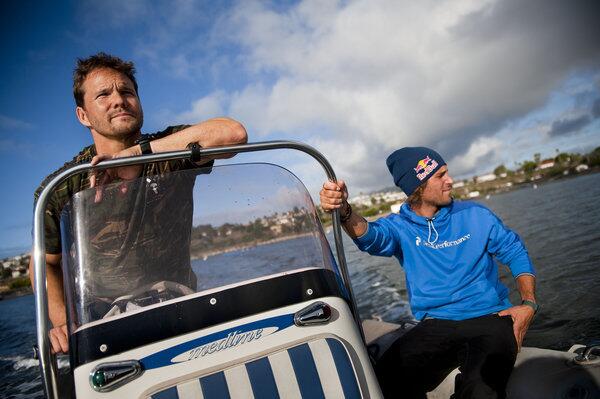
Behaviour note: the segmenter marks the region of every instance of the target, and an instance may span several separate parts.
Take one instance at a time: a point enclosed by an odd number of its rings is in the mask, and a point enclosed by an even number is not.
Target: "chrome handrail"
[[[36,319],[37,340],[45,391],[49,399],[59,398],[56,377],[57,364],[55,359],[51,354],[50,340],[48,334],[49,328],[48,303],[46,285],[46,271],[44,229],[44,215],[48,200],[55,187],[71,176],[91,169],[100,170],[116,167],[180,159],[191,158],[193,150],[177,151],[106,160],[94,166],[89,163],[76,165],[63,171],[52,178],[40,193],[34,210],[33,245]],[[199,152],[200,158],[219,155],[231,154],[281,149],[293,149],[306,153],[315,159],[324,169],[329,180],[337,181],[334,171],[325,157],[313,147],[296,141],[268,141],[210,148],[201,148]],[[343,281],[348,293],[354,318],[364,343],[365,339],[350,280],[343,248],[339,210],[335,210],[332,214],[333,230],[338,261]]]

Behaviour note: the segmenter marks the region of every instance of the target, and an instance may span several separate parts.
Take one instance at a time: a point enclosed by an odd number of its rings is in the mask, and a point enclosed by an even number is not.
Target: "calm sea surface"
[[[600,338],[600,233],[600,174],[593,174],[539,185],[537,189],[529,187],[479,201],[498,214],[509,227],[518,232],[526,244],[537,271],[537,295],[542,307],[526,337],[524,345],[565,350],[575,343],[585,343]],[[32,296],[0,301],[0,398],[42,398],[41,381],[38,374],[37,361],[31,357],[31,347],[35,343],[34,304]],[[345,247],[354,289],[362,318],[380,317],[387,321],[398,321],[412,319],[407,303],[404,275],[394,259],[373,257],[359,252],[350,240],[345,240]],[[270,252],[270,256],[290,256],[279,251],[281,243],[263,246],[259,251]],[[501,267],[501,279],[514,290],[514,283],[508,271]],[[218,258],[235,256],[231,253],[208,258],[216,262],[224,260]],[[518,295],[513,291],[513,302],[518,302]]]

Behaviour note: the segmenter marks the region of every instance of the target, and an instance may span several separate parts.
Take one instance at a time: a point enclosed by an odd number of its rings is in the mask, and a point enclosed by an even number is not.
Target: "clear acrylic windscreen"
[[[96,189],[88,189],[75,194],[63,212],[61,220],[65,287],[72,331],[88,323],[138,312],[198,293],[311,268],[336,269],[332,254],[324,235],[309,193],[301,182],[286,169],[270,164],[239,164],[173,172],[105,186],[100,199]]]

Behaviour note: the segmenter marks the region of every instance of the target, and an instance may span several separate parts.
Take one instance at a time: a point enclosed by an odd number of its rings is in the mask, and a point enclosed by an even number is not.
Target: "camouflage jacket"
[[[186,159],[144,165],[143,178],[132,181],[126,195],[118,195],[119,182],[106,185],[101,205],[95,206],[93,199],[96,190],[90,190],[90,174],[86,172],[70,177],[59,185],[49,199],[45,214],[45,233],[46,253],[56,254],[61,252],[61,246],[69,256],[64,260],[71,270],[69,280],[81,278],[87,283],[86,292],[94,297],[113,298],[123,295],[145,284],[165,280],[178,282],[195,289],[196,280],[190,266],[189,246],[193,209],[192,192],[195,180],[195,172],[179,173],[169,176],[170,172],[196,168],[195,164]],[[85,148],[71,161],[45,179],[34,195],[36,202],[41,191],[52,178],[70,166],[91,161],[96,154],[95,145]],[[152,140],[167,136],[188,126],[176,126],[147,136]],[[63,226],[70,233],[61,235],[61,214]],[[74,217],[85,220],[85,224],[75,223]],[[84,246],[78,245],[77,239],[86,241]]]

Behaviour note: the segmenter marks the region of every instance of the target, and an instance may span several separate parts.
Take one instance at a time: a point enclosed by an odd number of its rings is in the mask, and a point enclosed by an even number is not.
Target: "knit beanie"
[[[395,151],[387,158],[386,163],[390,172],[393,177],[395,185],[401,188],[407,196],[410,196],[418,187],[424,183],[440,168],[446,164],[442,157],[434,150],[424,147],[405,147]]]

